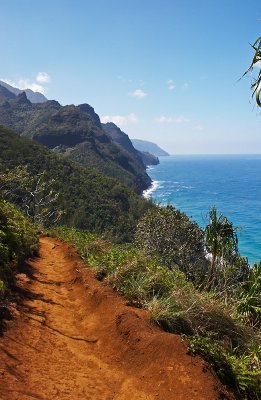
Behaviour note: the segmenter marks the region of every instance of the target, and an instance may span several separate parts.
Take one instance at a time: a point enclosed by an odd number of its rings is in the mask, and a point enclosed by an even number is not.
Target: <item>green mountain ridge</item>
[[[93,168],[87,168],[56,153],[36,142],[18,135],[5,128],[0,126],[0,160],[1,172],[12,170],[19,165],[26,165],[28,169],[29,174],[33,177],[42,172],[46,171],[47,180],[55,179],[55,190],[61,194],[60,208],[65,211],[59,223],[74,227],[100,233],[109,232],[112,236],[118,240],[129,240],[139,218],[151,205],[143,198],[138,195],[132,189],[125,186],[117,180],[105,175]],[[17,199],[16,203],[21,204],[22,199]]]
[[[58,102],[53,100],[42,103],[31,103],[24,92],[13,98],[7,97],[0,102],[0,124],[12,130],[21,135],[35,140],[49,148],[54,150],[75,161],[89,167],[93,167],[97,169],[101,172],[117,179],[124,184],[135,189],[137,193],[141,193],[145,189],[151,184],[151,180],[146,172],[146,168],[141,159],[138,159],[125,149],[118,146],[106,132],[102,128],[99,116],[95,112],[93,108],[87,104],[61,106]]]

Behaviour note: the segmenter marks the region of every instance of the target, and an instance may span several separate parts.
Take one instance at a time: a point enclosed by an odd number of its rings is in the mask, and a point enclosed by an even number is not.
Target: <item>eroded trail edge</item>
[[[16,316],[0,339],[0,379],[1,383],[0,400],[60,399],[65,400],[149,400],[155,399],[174,400],[208,400],[224,398],[220,384],[206,368],[201,358],[187,356],[185,345],[178,336],[166,333],[150,323],[145,311],[129,307],[124,300],[111,289],[95,279],[93,272],[84,266],[76,251],[69,245],[52,238],[46,237],[40,239],[40,254],[38,258],[28,261],[25,273],[20,275],[20,291],[24,299],[23,303],[19,308]]]

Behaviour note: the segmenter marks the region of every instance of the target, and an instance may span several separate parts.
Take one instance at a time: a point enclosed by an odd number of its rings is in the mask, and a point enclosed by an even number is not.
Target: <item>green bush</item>
[[[156,207],[148,211],[139,221],[135,238],[136,245],[146,254],[157,258],[160,263],[171,269],[178,269],[183,272],[188,280],[197,283],[201,283],[205,278],[208,268],[208,263],[205,256],[204,240],[204,236],[203,232],[195,222],[193,222],[183,213],[169,205],[166,207]]]
[[[9,285],[13,283],[14,279],[15,267],[26,258],[30,256],[36,252],[38,247],[36,232],[34,227],[24,215],[13,205],[0,198],[0,296],[4,292]]]
[[[247,281],[243,287],[242,295],[240,300],[238,304],[238,310],[242,315],[244,320],[251,325],[257,327],[255,328],[260,328],[261,324],[261,302],[260,298],[261,288],[261,262],[260,262],[249,269],[249,273]]]
[[[189,345],[189,353],[201,355],[204,359],[208,361],[215,371],[220,379],[229,386],[236,390],[242,399],[260,399],[261,393],[260,362],[260,346],[250,347],[247,352],[240,352],[236,349],[233,350],[224,348],[215,335],[209,334],[207,337],[195,336],[187,338]]]
[[[238,248],[238,239],[237,234],[238,228],[233,226],[233,223],[228,220],[226,216],[221,213],[218,213],[215,206],[210,208],[208,215],[209,220],[205,230],[205,243],[208,253],[212,255],[205,287],[208,290],[212,289],[217,292],[221,292],[227,297],[231,297],[233,293],[238,291],[241,283],[245,281],[249,270],[247,259],[241,257]]]

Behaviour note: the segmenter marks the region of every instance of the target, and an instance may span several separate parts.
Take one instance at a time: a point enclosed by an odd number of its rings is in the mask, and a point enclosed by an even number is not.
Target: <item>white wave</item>
[[[143,191],[142,196],[147,199],[150,199],[152,197],[152,193],[159,187],[161,182],[159,181],[153,181],[150,187],[147,189]]]
[[[155,169],[155,167],[151,166],[147,166],[146,169],[148,171]]]

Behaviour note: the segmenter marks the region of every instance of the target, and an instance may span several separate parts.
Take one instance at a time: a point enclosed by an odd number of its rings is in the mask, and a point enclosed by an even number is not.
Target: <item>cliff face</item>
[[[112,139],[114,141],[117,143],[131,154],[132,154],[137,161],[145,166],[151,165],[155,165],[159,163],[159,161],[157,157],[153,155],[148,152],[139,151],[134,147],[132,142],[129,138],[127,134],[125,133],[118,127],[113,123],[105,123],[107,124],[102,124],[103,129]]]
[[[159,163],[159,159],[155,155],[151,154],[148,152],[140,152],[142,159],[143,163],[147,166],[160,164]]]
[[[118,126],[111,122],[110,123],[102,124],[102,127],[105,132],[110,136],[112,140],[119,144],[119,145],[131,154],[138,160],[141,161],[141,158],[139,153],[134,147],[132,143],[127,134],[122,131],[121,130]]]
[[[108,175],[116,178],[126,185],[132,187],[140,193],[150,185],[151,181],[145,170],[144,166],[140,158],[137,156],[133,147],[128,150],[118,145],[114,139],[103,130],[99,117],[91,106],[87,104],[62,106],[56,101],[49,101],[34,104],[29,101],[24,91],[14,98],[12,92],[2,97],[2,101],[0,105],[0,124],[13,130],[21,135],[35,140],[73,160],[87,167],[94,167],[100,171]]]

